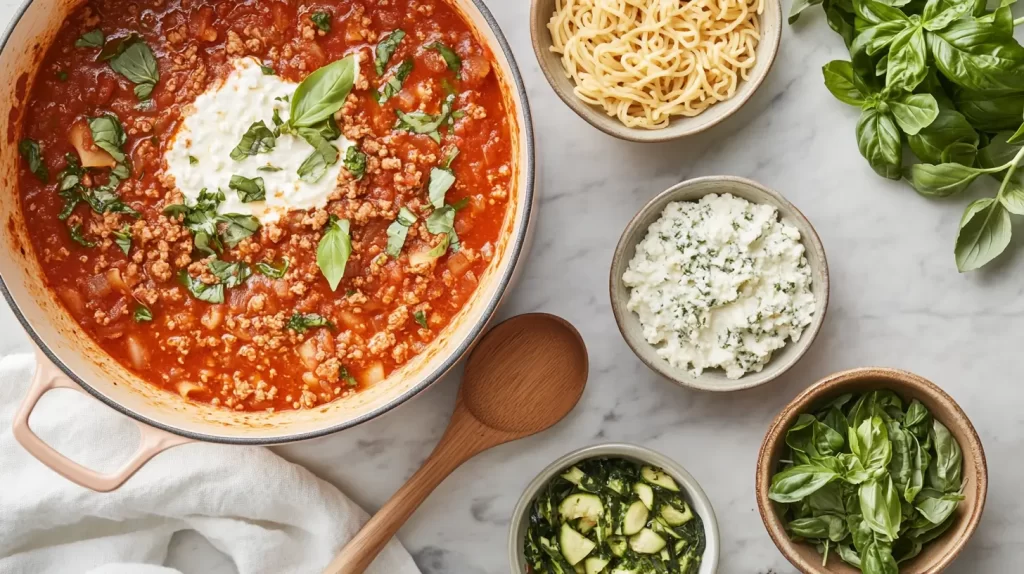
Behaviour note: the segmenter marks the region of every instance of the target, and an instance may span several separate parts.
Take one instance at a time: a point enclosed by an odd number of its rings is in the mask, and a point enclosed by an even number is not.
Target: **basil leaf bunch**
[[[225,245],[233,247],[246,238],[254,234],[259,228],[259,221],[251,215],[235,214],[218,214],[217,210],[226,197],[222,191],[212,192],[204,188],[200,192],[194,204],[183,203],[170,205],[164,208],[163,213],[169,217],[180,218],[183,225],[192,232],[194,248],[205,253],[215,255],[221,253]]]
[[[1010,214],[1024,214],[1019,178],[1014,174],[1020,158],[1013,154],[996,163],[981,165],[984,147],[1014,145],[1024,138],[1024,48],[1013,37],[1014,22],[1008,1],[991,11],[975,0],[796,0],[791,8],[790,23],[811,6],[822,5],[829,26],[842,37],[850,52],[850,61],[831,61],[822,69],[826,86],[839,101],[862,108],[856,127],[857,147],[876,173],[890,179],[906,178],[915,190],[928,197],[943,197],[959,193],[986,174],[1001,180],[997,196],[976,201],[965,208],[954,247],[955,261],[961,272],[977,269],[1001,254],[1009,243],[1011,232]],[[919,163],[904,167],[903,146],[907,144]]]
[[[787,448],[778,472],[773,477],[768,497],[777,503],[790,538],[815,544],[826,564],[831,552],[866,574],[897,574],[899,564],[916,556],[926,544],[948,530],[962,495],[962,451],[952,434],[916,399],[907,404],[891,391],[881,390],[855,395],[845,394],[809,413],[801,414],[785,435]]]

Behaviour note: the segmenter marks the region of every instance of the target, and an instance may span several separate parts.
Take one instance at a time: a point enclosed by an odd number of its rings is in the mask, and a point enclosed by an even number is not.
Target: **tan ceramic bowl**
[[[609,279],[611,305],[620,333],[633,351],[646,365],[663,376],[681,385],[707,391],[732,391],[750,388],[769,382],[786,372],[807,352],[823,325],[829,301],[829,273],[824,248],[812,225],[800,211],[780,194],[753,181],[733,176],[709,176],[681,182],[657,196],[641,209],[627,225],[614,252]],[[637,244],[646,237],[648,229],[660,216],[669,203],[679,201],[696,201],[710,193],[728,193],[754,203],[771,205],[778,210],[781,220],[798,228],[812,275],[812,290],[816,300],[814,316],[798,341],[790,341],[781,349],[777,350],[762,371],[749,373],[736,380],[728,379],[722,369],[707,369],[699,376],[694,376],[686,369],[675,367],[658,355],[655,347],[644,338],[638,316],[626,308],[629,297],[629,288],[622,282],[622,277],[635,253]]]
[[[567,76],[560,60],[560,55],[551,51],[552,40],[547,24],[555,10],[555,0],[532,0],[530,22],[533,48],[541,69],[557,95],[580,117],[595,127],[608,134],[621,139],[637,142],[659,142],[672,140],[702,132],[720,123],[744,105],[764,81],[776,57],[781,39],[783,20],[780,0],[763,0],[763,12],[760,16],[761,38],[756,50],[756,62],[749,79],[740,83],[731,99],[715,104],[696,117],[675,117],[667,128],[655,130],[625,127],[617,118],[608,115],[603,109],[583,102],[573,92],[575,85]]]
[[[768,497],[771,480],[785,446],[785,433],[800,415],[844,393],[889,389],[906,401],[917,399],[929,409],[934,417],[947,427],[959,443],[963,454],[964,499],[956,510],[957,521],[947,532],[927,545],[917,557],[900,565],[900,574],[934,574],[942,571],[952,563],[974,532],[982,516],[987,494],[987,466],[983,447],[973,425],[956,402],[940,388],[926,379],[905,371],[886,368],[861,368],[834,374],[814,384],[789,403],[773,422],[761,446],[756,471],[756,498],[762,519],[772,539],[786,558],[804,574],[859,574],[858,570],[837,559],[829,559],[827,568],[821,565],[822,559],[812,545],[791,541],[775,511],[774,504]]]

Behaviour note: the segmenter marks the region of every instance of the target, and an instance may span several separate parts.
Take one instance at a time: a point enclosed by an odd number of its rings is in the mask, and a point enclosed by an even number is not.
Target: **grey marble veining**
[[[631,441],[663,452],[681,462],[703,485],[716,509],[723,537],[721,573],[790,573],[795,571],[774,547],[757,513],[753,491],[754,467],[760,442],[771,419],[799,391],[830,372],[865,365],[895,366],[917,372],[945,388],[971,417],[985,445],[991,475],[988,507],[976,537],[949,572],[999,573],[1017,571],[1024,552],[1024,503],[1019,495],[1024,459],[1019,454],[1024,436],[1022,369],[1024,362],[1024,251],[1017,240],[1006,255],[981,273],[958,275],[951,250],[966,197],[937,202],[920,198],[905,184],[878,179],[858,154],[854,133],[857,111],[833,99],[823,86],[820,67],[830,59],[846,57],[845,48],[816,9],[784,30],[781,52],[766,82],[740,112],[716,128],[681,142],[643,145],[618,141],[588,126],[559,101],[540,74],[530,46],[527,0],[488,0],[512,46],[528,87],[538,141],[540,198],[533,251],[525,260],[522,277],[499,315],[545,310],[565,317],[579,327],[591,354],[591,378],[578,408],[550,432],[491,450],[468,462],[438,488],[399,534],[427,574],[507,573],[506,540],[510,513],[523,488],[548,462],[570,450],[603,441]],[[712,394],[683,390],[657,377],[635,358],[618,335],[608,302],[607,275],[614,244],[628,220],[650,197],[682,179],[715,173],[750,177],[785,194],[815,224],[827,251],[832,277],[832,300],[825,326],[806,357],[785,377],[761,388],[730,394]],[[452,409],[459,378],[458,371],[394,412],[333,437],[277,448],[278,453],[315,471],[371,511],[381,505],[416,469],[439,439]],[[230,571],[223,558],[194,536],[182,535],[171,560],[191,571]],[[0,353],[28,350],[27,339],[20,333],[0,336]],[[12,0],[1,0],[3,21],[12,15]],[[0,320],[11,325],[10,311],[3,307]]]

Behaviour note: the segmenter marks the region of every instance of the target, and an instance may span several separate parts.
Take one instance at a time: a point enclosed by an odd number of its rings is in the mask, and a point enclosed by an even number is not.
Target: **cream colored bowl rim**
[[[511,48],[494,17],[482,0],[471,0],[472,4],[489,27],[508,64],[508,70],[520,101],[516,115],[521,114],[523,124],[520,131],[526,150],[523,165],[525,184],[518,192],[524,195],[521,212],[517,217],[526,224],[521,225],[514,237],[510,237],[510,257],[500,275],[494,278],[498,285],[479,318],[459,344],[450,350],[446,359],[417,385],[408,389],[379,408],[342,422],[311,431],[284,436],[266,437],[254,436],[246,437],[224,436],[190,431],[162,423],[125,406],[101,393],[80,377],[57,356],[36,333],[11,294],[1,273],[0,291],[20,324],[36,346],[57,368],[91,395],[109,407],[144,424],[178,435],[199,441],[232,444],[255,445],[279,444],[314,439],[356,426],[381,415],[403,404],[429,387],[457,363],[487,326],[511,281],[523,253],[529,230],[535,191],[535,144],[531,113],[524,82]],[[26,0],[16,11],[0,39],[0,55],[7,49],[13,32],[26,12],[36,0]]]

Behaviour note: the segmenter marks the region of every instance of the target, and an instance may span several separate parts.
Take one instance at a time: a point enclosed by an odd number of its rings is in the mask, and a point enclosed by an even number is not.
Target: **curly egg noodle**
[[[548,25],[553,40],[552,51],[559,54],[567,75],[575,84],[574,92],[582,101],[599,106],[627,126],[654,130],[667,127],[672,116],[696,116],[715,103],[729,99],[734,95],[739,81],[746,80],[756,61],[756,48],[760,39],[759,15],[763,10],[762,0],[556,0],[556,9]]]

